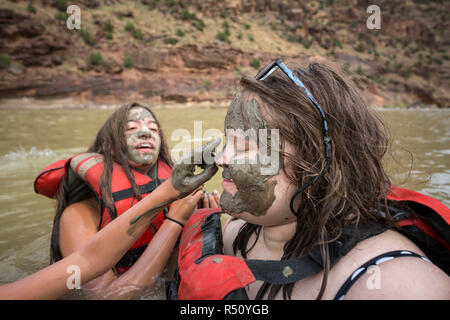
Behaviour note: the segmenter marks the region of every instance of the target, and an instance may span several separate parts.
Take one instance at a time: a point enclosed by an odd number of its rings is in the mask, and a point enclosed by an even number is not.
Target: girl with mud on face
[[[57,210],[54,220],[51,242],[51,262],[55,263],[79,249],[100,230],[129,209],[139,204],[144,197],[151,197],[151,193],[160,185],[171,176],[173,164],[159,123],[156,117],[148,107],[135,103],[131,103],[121,107],[110,116],[98,133],[87,152],[73,157],[67,161],[65,173],[61,180],[57,196]],[[161,274],[173,250],[184,223],[191,214],[203,195],[201,190],[189,189],[187,197],[172,204],[169,211],[158,210],[150,225],[117,264],[112,269],[85,285],[86,292],[98,298],[129,298],[141,294],[142,289],[153,285],[158,275]],[[157,235],[160,240],[152,242]],[[130,235],[137,226],[130,229]]]
[[[367,106],[351,81],[331,67],[320,63],[313,63],[306,66],[293,69],[293,73],[304,85],[324,112],[328,126],[327,134],[331,140],[331,149],[326,150],[324,119],[316,106],[301,87],[279,68],[263,79],[245,77],[240,80],[238,91],[228,110],[225,121],[226,145],[217,163],[223,168],[223,193],[219,202],[224,211],[232,216],[223,227],[224,253],[248,259],[274,260],[300,258],[319,246],[324,270],[292,284],[274,285],[257,281],[245,287],[250,299],[331,299],[354,270],[377,255],[393,250],[410,250],[418,254],[425,255],[413,242],[392,229],[360,242],[331,268],[329,246],[338,239],[346,228],[356,231],[357,224],[394,225],[390,214],[377,215],[378,208],[389,212],[380,199],[384,199],[391,186],[390,179],[383,167],[382,161],[389,148],[387,129],[377,114]],[[406,278],[425,274],[430,266],[410,257],[386,263],[382,288],[376,292],[368,290],[363,279],[353,287],[345,297],[367,299],[398,297],[407,297],[410,291],[401,288],[401,282]],[[442,271],[433,265],[431,275],[424,280],[441,287]],[[254,136],[255,132],[266,132],[265,136]]]

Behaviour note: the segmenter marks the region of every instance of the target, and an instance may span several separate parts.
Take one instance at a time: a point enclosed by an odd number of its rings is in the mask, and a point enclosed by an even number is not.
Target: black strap
[[[159,180],[153,180],[143,185],[138,185],[138,189],[141,194],[144,194],[149,193],[156,189],[158,185],[165,181],[166,180],[163,179]],[[132,197],[136,197],[133,189],[132,188],[128,188],[128,189],[121,190],[113,193],[112,195],[115,202]]]
[[[316,246],[309,254],[299,258],[275,261],[265,260],[245,260],[249,268],[252,272],[257,280],[261,280],[269,283],[282,285],[299,281],[317,273],[324,269],[322,255],[320,251],[320,247]],[[339,239],[329,244],[330,269],[358,243],[368,238],[386,231],[388,227],[375,224],[369,224],[365,225],[360,225],[355,234],[354,226],[344,227],[343,233]]]
[[[246,260],[247,265],[254,275],[256,280],[260,280],[268,282],[272,284],[281,285],[292,283],[305,278],[322,270],[322,264],[317,262],[308,255],[299,259],[282,260],[278,261],[262,260]]]
[[[217,254],[223,254],[223,244],[221,224],[220,219],[220,215],[218,215],[224,211],[219,211],[207,217],[203,223],[201,227],[203,237],[202,242],[202,252],[201,257],[194,262],[197,264],[201,263],[206,257]]]
[[[367,271],[369,267],[376,265],[395,258],[404,257],[413,257],[420,258],[431,263],[431,261],[425,257],[422,256],[410,251],[406,250],[398,250],[389,252],[379,255],[365,263],[353,272],[347,279],[338,291],[333,300],[343,300],[348,291],[355,282]]]
[[[183,228],[184,228],[184,224],[177,220],[169,217],[166,215],[165,214],[165,219],[169,220],[179,225]]]
[[[323,270],[323,261],[319,246],[316,246],[310,253],[302,257],[298,258],[282,260],[244,260],[257,280],[261,280],[273,284],[279,284],[281,285],[295,282],[306,278],[314,274]],[[344,227],[341,236],[338,240],[329,244],[330,269],[359,242],[368,238],[386,231],[389,227],[372,223],[364,225],[360,224],[355,231],[355,226]],[[199,264],[208,256],[219,254],[223,254],[223,245],[220,218],[219,214],[212,214],[206,218],[201,227],[203,236],[202,243],[202,256],[194,263]]]

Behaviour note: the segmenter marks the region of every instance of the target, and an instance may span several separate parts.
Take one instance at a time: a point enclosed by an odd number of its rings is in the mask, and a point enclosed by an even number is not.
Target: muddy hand
[[[186,157],[181,158],[174,167],[170,178],[173,186],[179,193],[178,200],[190,194],[213,176],[217,172],[218,168],[215,163],[214,158],[214,151],[221,141],[220,137],[194,150]],[[148,210],[130,221],[130,225],[134,225],[143,217],[147,215],[152,215],[153,217],[166,206],[176,200],[172,200],[172,201],[161,203]],[[204,170],[200,173],[194,176],[195,167],[196,165],[194,160],[201,159],[200,167]],[[134,231],[134,227],[132,227],[128,230],[128,234],[132,234]]]
[[[214,176],[218,169],[214,159],[214,153],[215,149],[220,143],[221,139],[219,138],[193,150],[187,155],[178,160],[172,171],[171,178],[173,187],[180,192],[179,198],[185,197]],[[198,174],[194,174],[196,164],[204,170]]]

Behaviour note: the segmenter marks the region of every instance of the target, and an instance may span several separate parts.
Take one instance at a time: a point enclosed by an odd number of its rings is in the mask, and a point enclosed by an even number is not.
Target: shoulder
[[[98,202],[95,198],[90,198],[72,204],[65,208],[61,217],[60,223],[60,227],[63,228],[67,227],[69,228],[75,224],[85,224],[89,225],[93,224],[97,227],[100,221],[100,210]]]
[[[372,269],[361,277],[348,292],[345,298],[348,299],[413,299],[425,299],[429,300],[438,299],[450,299],[450,278],[441,270],[431,263],[419,258],[409,257],[403,257],[390,260],[373,267]]]
[[[429,262],[416,257],[399,257],[379,264],[369,270],[354,283],[345,296],[346,299],[450,299],[450,279],[441,269]],[[395,231],[389,230],[381,234],[362,241],[337,263],[335,267],[330,271],[331,289],[329,293],[335,294],[342,285],[361,265],[378,256],[387,252],[399,250],[408,250],[425,257],[424,252],[406,237]],[[335,296],[329,296],[331,299]]]
[[[70,166],[79,176],[83,177],[87,170],[98,163],[100,163],[104,161],[104,157],[102,154],[91,152],[87,152],[89,153],[82,153],[75,156],[71,158],[70,165]]]
[[[72,253],[81,248],[81,246],[85,243],[98,231],[98,227],[100,223],[100,211],[98,207],[97,201],[94,197],[86,200],[80,201],[68,206],[63,212],[59,224],[59,244],[62,255],[67,256]]]

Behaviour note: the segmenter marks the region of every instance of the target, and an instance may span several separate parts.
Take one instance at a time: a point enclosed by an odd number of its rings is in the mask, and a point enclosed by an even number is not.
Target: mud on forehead
[[[150,118],[154,120],[155,120],[153,116],[150,112],[150,111],[145,108],[138,106],[137,106],[129,109],[128,114],[128,121],[130,121],[145,120],[146,118]]]
[[[225,120],[225,131],[235,129],[247,130],[250,128],[257,130],[262,129],[268,129],[268,126],[262,114],[262,108],[259,102],[254,95],[248,93],[242,94],[242,92],[238,92],[235,96],[233,100],[230,104]]]

